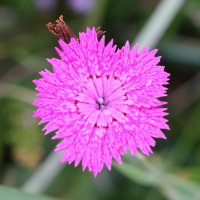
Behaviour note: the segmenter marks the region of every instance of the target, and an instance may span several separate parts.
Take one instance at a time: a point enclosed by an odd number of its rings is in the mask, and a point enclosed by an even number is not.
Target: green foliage
[[[123,165],[119,165],[119,164],[115,162],[114,161],[113,166],[128,178],[129,178],[135,182],[136,182],[139,184],[146,186],[158,186],[161,182],[160,174],[158,173],[154,173],[148,170],[146,170],[140,165],[135,165],[124,162]]]
[[[139,164],[137,163],[130,163],[124,162],[123,165],[119,165],[115,162],[113,166],[128,178],[137,183],[146,186],[156,187],[158,190],[162,191],[164,195],[168,198],[172,200],[185,200],[198,199],[200,196],[200,185],[196,184],[196,183],[180,177],[176,175],[163,172],[157,167],[146,161],[141,160]]]
[[[54,198],[48,197],[36,195],[26,193],[16,189],[10,188],[11,187],[0,186],[0,196],[2,200],[57,200]]]

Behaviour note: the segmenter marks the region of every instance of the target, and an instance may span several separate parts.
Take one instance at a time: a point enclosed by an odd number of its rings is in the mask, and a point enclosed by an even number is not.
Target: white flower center
[[[97,103],[99,107],[99,111],[100,110],[106,107],[105,102],[103,98],[98,98]]]

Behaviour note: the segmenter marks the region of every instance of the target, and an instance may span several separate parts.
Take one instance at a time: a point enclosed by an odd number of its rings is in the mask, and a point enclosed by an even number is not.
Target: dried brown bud
[[[60,39],[61,39],[67,43],[68,45],[70,42],[70,38],[74,37],[79,43],[79,39],[77,38],[76,37],[72,31],[67,25],[64,21],[63,18],[62,14],[59,18],[59,20],[56,20],[56,23],[58,24],[55,25],[49,22],[47,25],[46,23],[46,25],[51,33]]]
[[[62,14],[59,18],[59,20],[56,20],[56,23],[58,24],[53,24],[50,22],[47,24],[46,25],[51,33],[60,39],[61,39],[67,43],[68,45],[70,42],[70,38],[75,38],[77,42],[80,42],[79,38],[76,37],[72,31],[67,25],[63,19],[63,18]],[[97,36],[98,38],[102,36],[105,32],[106,31],[101,31],[99,26],[96,30]]]
[[[107,32],[105,31],[100,30],[101,27],[100,26],[96,29],[97,37],[98,38],[99,38],[105,33]]]

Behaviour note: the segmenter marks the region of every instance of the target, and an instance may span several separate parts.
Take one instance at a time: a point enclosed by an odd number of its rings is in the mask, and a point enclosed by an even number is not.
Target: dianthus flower
[[[80,44],[75,38],[71,38],[69,45],[62,40],[58,40],[63,51],[56,49],[62,59],[47,59],[52,65],[54,73],[47,70],[39,72],[43,78],[33,81],[37,85],[36,89],[40,92],[36,95],[43,98],[35,100],[34,105],[39,107],[33,116],[42,118],[39,124],[48,122],[43,130],[46,130],[46,134],[53,131],[58,130],[52,139],[64,139],[57,147],[55,151],[66,150],[61,160],[63,162],[68,161],[69,164],[75,161],[75,168],[82,161],[83,172],[88,167],[89,171],[93,171],[95,177],[102,170],[104,163],[111,170],[112,157],[120,164],[122,164],[121,155],[127,152],[127,146],[131,153],[137,155],[137,147],[145,154],[153,153],[150,146],[155,146],[155,140],[151,137],[160,138],[166,138],[160,129],[169,129],[163,116],[167,115],[164,108],[157,108],[165,103],[156,98],[166,96],[166,88],[161,85],[167,84],[169,74],[164,71],[164,67],[156,65],[160,62],[160,57],[154,57],[158,49],[148,52],[148,46],[138,53],[138,44],[130,51],[129,41],[121,50],[116,50],[112,39],[106,47],[104,35],[99,42],[94,27],[91,31],[88,27],[86,33],[79,33]]]

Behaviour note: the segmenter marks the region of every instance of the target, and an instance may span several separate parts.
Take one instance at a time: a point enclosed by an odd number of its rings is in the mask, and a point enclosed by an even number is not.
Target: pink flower
[[[82,161],[83,172],[88,167],[95,175],[102,170],[104,163],[111,170],[112,157],[120,164],[122,164],[121,155],[127,152],[127,146],[131,153],[137,155],[137,147],[145,154],[153,153],[150,146],[155,146],[155,141],[152,137],[167,139],[160,129],[169,129],[168,125],[165,124],[167,120],[162,117],[168,114],[164,112],[166,108],[157,108],[165,103],[156,98],[166,96],[166,88],[161,85],[167,84],[169,74],[164,71],[164,66],[157,66],[161,57],[154,57],[157,51],[156,49],[148,53],[148,45],[139,54],[137,51],[137,44],[130,53],[129,41],[124,47],[116,52],[116,45],[113,47],[113,40],[105,47],[105,36],[98,42],[96,33],[94,28],[91,30],[88,28],[86,33],[79,33],[80,44],[72,37],[69,45],[59,39],[59,43],[63,51],[56,49],[62,59],[47,59],[53,66],[54,74],[47,70],[40,72],[43,78],[34,81],[39,92],[36,96],[43,97],[35,100],[34,105],[39,107],[33,116],[42,118],[39,124],[48,122],[43,130],[47,130],[45,134],[57,130],[56,134],[52,139],[64,139],[57,147],[55,151],[66,150],[61,160],[63,162],[68,161],[69,164],[75,161],[75,168]]]

